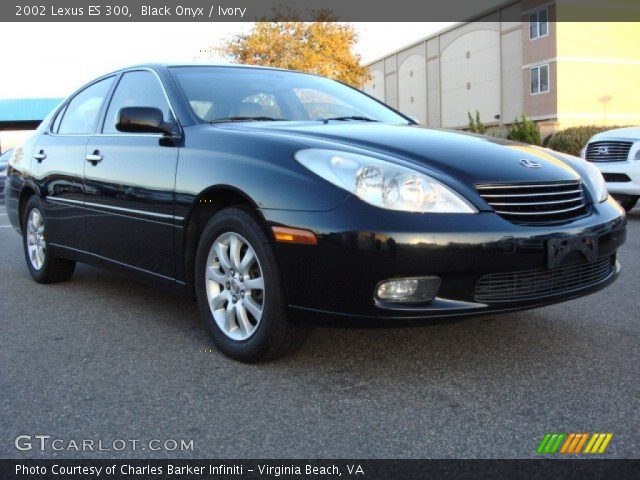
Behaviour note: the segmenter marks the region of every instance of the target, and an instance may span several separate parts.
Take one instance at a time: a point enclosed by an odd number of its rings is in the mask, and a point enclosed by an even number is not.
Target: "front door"
[[[84,168],[85,200],[86,212],[85,229],[90,251],[95,254],[134,268],[163,277],[173,279],[175,275],[174,250],[174,215],[175,179],[179,148],[165,144],[159,134],[135,134],[119,132],[116,127],[119,110],[124,107],[135,106],[156,107],[164,112],[166,121],[172,121],[171,109],[158,78],[149,70],[125,72],[120,79],[105,114],[101,132],[92,137],[88,143]]]

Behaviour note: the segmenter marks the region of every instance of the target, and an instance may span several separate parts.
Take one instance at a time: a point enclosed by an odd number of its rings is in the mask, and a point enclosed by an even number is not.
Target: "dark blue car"
[[[198,302],[202,318],[216,345],[227,355],[243,361],[265,360],[291,352],[302,342],[312,321],[370,324],[449,317],[531,308],[586,295],[613,282],[620,269],[615,252],[625,240],[626,214],[608,194],[602,174],[583,159],[495,138],[422,128],[406,116],[353,88],[318,76],[283,70],[232,66],[144,65],[120,70],[98,78],[69,97],[14,154],[9,166],[6,204],[10,221],[22,236],[27,267],[36,282],[53,283],[69,279],[77,261],[115,268],[162,287],[192,295]]]

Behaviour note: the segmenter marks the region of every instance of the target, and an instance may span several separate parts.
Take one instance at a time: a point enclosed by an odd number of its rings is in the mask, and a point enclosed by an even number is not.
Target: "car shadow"
[[[416,326],[374,329],[316,328],[298,354],[291,361],[300,362],[300,368],[331,368],[367,371],[383,370],[392,364],[401,365],[403,371],[424,370],[426,362],[431,365],[438,364],[438,368],[446,370],[470,368],[475,369],[483,365],[491,365],[491,368],[517,368],[525,364],[534,365],[542,354],[550,361],[549,355],[558,352],[561,356],[569,340],[576,337],[573,327],[558,319],[546,309],[465,318],[452,321],[425,321],[423,326]],[[368,366],[360,369],[364,363]]]
[[[525,373],[535,368],[543,357],[546,364],[565,358],[567,344],[574,344],[572,352],[575,358],[588,357],[593,345],[576,343],[576,327],[571,320],[572,314],[558,306],[526,311],[450,320],[424,321],[421,326],[399,325],[393,328],[363,328],[315,327],[302,348],[292,356],[257,365],[244,365],[228,359],[216,351],[200,321],[195,303],[188,298],[170,294],[111,272],[82,266],[71,282],[82,286],[83,295],[99,300],[109,290],[111,315],[128,318],[125,328],[138,328],[134,322],[138,320],[131,310],[131,304],[144,313],[145,328],[161,328],[164,335],[175,336],[176,344],[193,346],[193,351],[210,349],[215,358],[214,362],[224,364],[226,368],[278,372],[305,377],[310,369],[316,373],[325,372],[326,376],[312,376],[316,381],[321,378],[335,386],[334,381],[344,381],[344,387],[348,389],[359,383],[375,382],[376,377],[388,377],[392,373],[398,381],[428,374],[435,378],[441,373],[466,370],[482,375],[483,369],[499,370]]]

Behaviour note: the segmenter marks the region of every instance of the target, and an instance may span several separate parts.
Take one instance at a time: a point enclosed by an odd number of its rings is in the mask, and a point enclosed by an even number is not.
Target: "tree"
[[[483,122],[481,121],[479,112],[476,108],[475,113],[475,119],[468,110],[469,129],[472,133],[485,134],[486,128]]]
[[[234,35],[222,48],[223,53],[232,61],[238,63],[276,67],[313,73],[341,81],[356,87],[361,87],[369,78],[368,69],[360,64],[360,56],[352,52],[357,39],[357,33],[351,25],[336,23],[328,12],[316,12],[316,22],[282,21],[271,21],[257,22],[249,34]],[[285,18],[292,19],[290,11]]]
[[[516,117],[513,124],[509,128],[508,139],[535,145],[540,145],[541,142],[540,133],[535,122],[528,119],[523,114],[521,123]]]

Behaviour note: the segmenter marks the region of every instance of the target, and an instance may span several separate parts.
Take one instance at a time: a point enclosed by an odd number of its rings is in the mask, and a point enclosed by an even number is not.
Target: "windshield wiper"
[[[233,116],[231,117],[221,118],[210,121],[209,123],[219,123],[232,122],[253,121],[285,121],[288,119],[281,118],[277,118],[265,116]]]
[[[321,119],[325,124],[329,122],[330,121],[342,121],[353,120],[371,122],[379,122],[379,121],[368,117],[355,115],[353,116],[347,116],[333,117]]]

